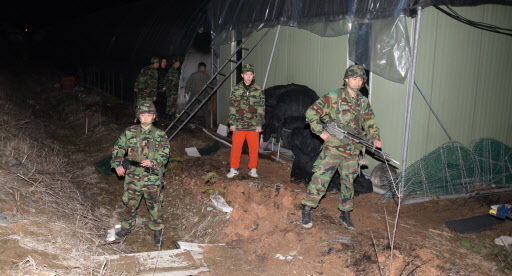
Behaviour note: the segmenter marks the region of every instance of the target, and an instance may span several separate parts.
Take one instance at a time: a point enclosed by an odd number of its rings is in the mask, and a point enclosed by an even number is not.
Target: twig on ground
[[[382,276],[383,276],[382,268],[378,257],[378,252],[375,240],[373,234],[373,232],[371,232],[371,234],[373,245],[375,252],[378,266],[379,270],[379,274]]]

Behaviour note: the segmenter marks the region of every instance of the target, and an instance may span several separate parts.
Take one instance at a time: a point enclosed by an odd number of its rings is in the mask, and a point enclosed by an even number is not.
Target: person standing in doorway
[[[185,97],[190,101],[195,97],[196,97],[203,87],[207,84],[211,77],[206,73],[206,64],[201,61],[198,65],[198,70],[192,74],[191,74],[186,83],[185,88]],[[203,114],[205,124],[205,128],[210,126],[210,117],[209,100],[202,106],[201,111]],[[205,97],[211,92],[211,88],[207,88],[199,95],[198,99],[202,101],[207,98]]]

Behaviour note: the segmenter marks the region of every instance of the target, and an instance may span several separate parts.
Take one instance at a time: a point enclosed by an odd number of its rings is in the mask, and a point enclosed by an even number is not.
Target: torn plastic
[[[349,58],[356,63],[362,65],[367,69],[376,74],[394,82],[404,83],[406,79],[411,56],[408,32],[405,15],[402,15],[397,18],[393,17],[373,20],[369,22],[361,20],[354,20],[349,36]]]
[[[409,40],[406,21],[402,11],[407,2],[406,0],[383,0],[361,1],[356,0],[346,1],[326,0],[322,1],[308,0],[274,0],[252,1],[243,0],[239,1],[212,1],[209,6],[208,12],[212,29],[213,47],[247,37],[251,33],[266,28],[272,28],[278,25],[295,27],[309,31],[323,37],[335,37],[349,34],[349,56],[352,61],[389,80],[402,83],[405,81],[410,63],[410,57]]]

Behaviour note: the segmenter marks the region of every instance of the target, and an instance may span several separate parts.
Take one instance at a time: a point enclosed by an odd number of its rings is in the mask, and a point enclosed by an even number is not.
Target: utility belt
[[[126,170],[130,169],[131,167],[135,167],[136,172],[146,172],[146,173],[159,176],[160,175],[160,171],[154,168],[150,167],[145,167],[141,165],[141,162],[133,161],[134,160],[123,159],[121,162],[122,165],[125,169]]]

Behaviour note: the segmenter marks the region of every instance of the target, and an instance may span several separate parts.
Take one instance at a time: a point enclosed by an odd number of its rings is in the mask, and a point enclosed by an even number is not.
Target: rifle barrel
[[[326,124],[325,129],[330,133],[340,138],[346,137],[346,138],[355,142],[361,144],[367,148],[376,155],[385,161],[388,160],[395,163],[399,165],[400,164],[397,160],[392,159],[390,155],[379,150],[372,144],[357,136],[353,134],[338,128],[337,125],[333,126],[330,124]]]

